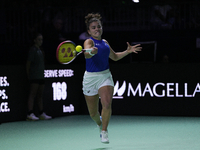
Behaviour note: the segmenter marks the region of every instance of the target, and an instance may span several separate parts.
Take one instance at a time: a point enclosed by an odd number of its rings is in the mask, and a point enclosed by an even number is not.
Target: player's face
[[[36,46],[40,47],[42,45],[43,41],[43,36],[41,35],[37,37],[34,41]]]
[[[103,32],[101,23],[99,22],[101,21],[96,21],[91,23],[90,22],[88,33],[94,38],[100,40],[101,38],[102,32]]]

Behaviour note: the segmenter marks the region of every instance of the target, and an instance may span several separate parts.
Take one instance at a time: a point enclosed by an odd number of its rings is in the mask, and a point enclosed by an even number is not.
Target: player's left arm
[[[127,50],[120,52],[116,52],[114,51],[106,40],[103,40],[109,45],[110,49],[110,53],[109,58],[113,60],[113,61],[117,61],[121,59],[131,53],[138,53],[138,51],[141,51],[142,47],[138,47],[141,45],[139,44],[132,46],[128,43],[130,42],[127,42]]]

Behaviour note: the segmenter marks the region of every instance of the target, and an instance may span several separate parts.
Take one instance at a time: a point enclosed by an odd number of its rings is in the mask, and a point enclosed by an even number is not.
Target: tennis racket
[[[56,57],[59,63],[64,64],[68,64],[72,62],[77,56],[84,52],[89,52],[93,50],[91,49],[83,49],[79,52],[76,51],[76,44],[73,42],[69,40],[65,41],[64,41],[59,44],[56,51]]]

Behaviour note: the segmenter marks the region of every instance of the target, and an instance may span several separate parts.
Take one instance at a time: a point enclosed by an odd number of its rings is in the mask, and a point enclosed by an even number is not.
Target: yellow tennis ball
[[[82,47],[83,46],[79,45],[77,46],[76,47],[76,51],[78,52],[82,51]]]

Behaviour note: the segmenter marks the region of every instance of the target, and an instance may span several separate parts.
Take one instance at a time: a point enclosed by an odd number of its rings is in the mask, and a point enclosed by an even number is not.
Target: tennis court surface
[[[0,125],[0,150],[200,150],[200,118],[196,117],[166,117],[144,116],[118,116],[112,115],[108,129],[110,144],[101,144],[99,136],[99,131],[95,123],[90,119],[89,115],[75,115],[73,116],[68,116],[55,118],[51,120],[39,121],[32,122],[30,121],[8,122]]]

